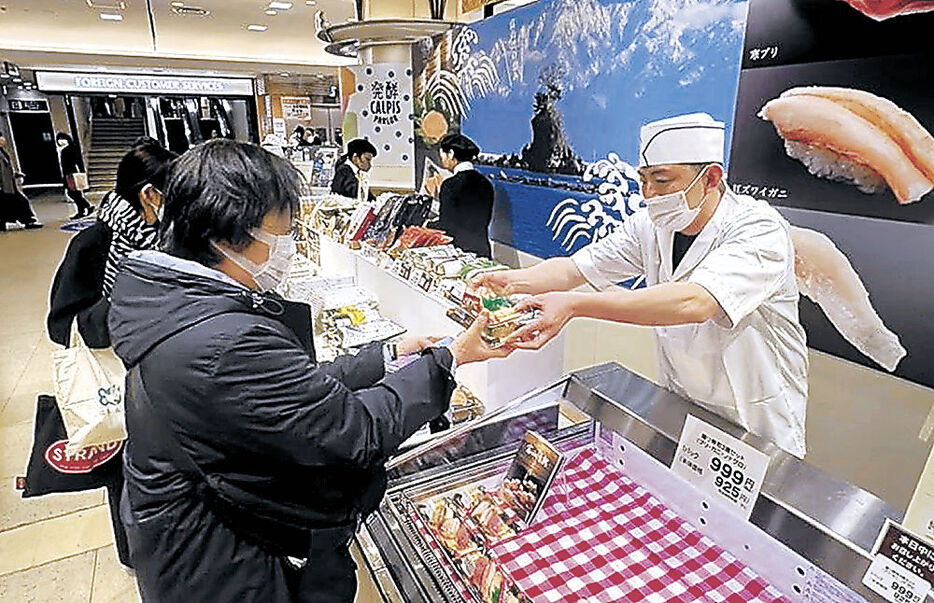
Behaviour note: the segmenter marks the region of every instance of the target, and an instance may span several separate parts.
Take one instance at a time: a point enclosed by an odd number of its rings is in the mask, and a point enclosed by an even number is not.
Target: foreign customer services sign
[[[68,92],[154,94],[204,95],[221,96],[253,96],[253,80],[245,78],[211,78],[176,76],[67,72],[52,72],[40,71],[35,73],[38,87],[43,92]]]

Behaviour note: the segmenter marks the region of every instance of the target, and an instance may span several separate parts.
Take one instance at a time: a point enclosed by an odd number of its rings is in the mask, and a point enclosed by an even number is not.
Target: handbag
[[[69,190],[76,191],[86,191],[89,187],[87,173],[83,172],[78,172],[66,176],[66,184]]]
[[[87,447],[101,445],[123,440],[127,437],[123,399],[123,386],[126,372],[121,362],[114,354],[112,348],[97,349],[93,350],[87,347],[73,322],[70,347],[52,352],[53,379],[55,395],[68,436],[65,450],[70,456]]]
[[[67,493],[92,490],[103,487],[107,489],[108,501],[116,548],[120,562],[127,566],[131,565],[128,542],[124,528],[119,518],[118,509],[124,481],[122,469],[122,452],[124,443],[119,441],[99,446],[90,446],[73,455],[66,454],[67,436],[61,414],[53,395],[39,394],[37,400],[33,442],[25,476],[22,482],[22,499],[60,493]]]

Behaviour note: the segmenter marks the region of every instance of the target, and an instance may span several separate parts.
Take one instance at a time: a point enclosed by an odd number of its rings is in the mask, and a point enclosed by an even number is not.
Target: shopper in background
[[[56,142],[58,147],[61,167],[64,178],[65,190],[66,195],[75,203],[78,212],[70,218],[77,219],[90,215],[94,209],[84,195],[76,178],[76,174],[85,174],[84,165],[80,150],[69,134],[60,131],[56,136]]]
[[[104,195],[98,219],[93,225],[75,235],[71,240],[53,280],[47,324],[50,338],[61,345],[68,345],[72,322],[77,319],[80,334],[90,348],[110,347],[110,338],[106,323],[110,293],[119,264],[131,251],[155,248],[158,236],[158,225],[161,212],[161,194],[168,165],[176,156],[149,137],[125,154],[118,165],[115,190]]]
[[[367,173],[371,168],[373,159],[377,154],[377,149],[367,140],[358,138],[350,141],[347,145],[347,152],[338,160],[331,186],[331,191],[345,197],[358,198],[361,172]]]
[[[510,340],[518,347],[538,349],[550,340],[575,316],[655,327],[662,385],[749,430],[770,440],[793,455],[804,457],[808,366],[805,334],[798,317],[799,294],[794,271],[795,257],[787,222],[768,203],[733,193],[726,184],[724,172],[724,125],[703,112],[669,118],[642,126],[639,175],[647,209],[634,213],[608,236],[565,258],[552,258],[530,268],[486,274],[476,282],[504,293],[534,294],[519,306],[540,308],[541,318],[514,333]],[[644,274],[647,287],[637,290],[612,289],[613,284]],[[569,292],[586,283],[606,292]]]
[[[22,175],[15,171],[11,157],[7,150],[8,140],[0,134],[0,231],[5,231],[7,222],[20,222],[27,229],[42,228],[42,224],[38,222],[28,198],[23,194],[20,188]]]
[[[376,344],[330,363],[315,364],[284,316],[282,300],[272,292],[285,277],[295,248],[291,233],[299,206],[301,176],[291,164],[255,146],[229,141],[211,141],[189,151],[172,165],[166,187],[162,251],[140,252],[127,259],[113,289],[110,324],[115,350],[127,366],[124,520],[143,601],[353,601],[355,593],[355,568],[347,547],[360,521],[376,508],[386,489],[385,462],[406,438],[448,409],[455,366],[507,355],[510,350],[491,350],[480,338],[486,315],[447,348],[426,347],[430,340],[411,336],[397,345],[400,353],[420,353],[418,360],[390,376],[385,373],[386,347]]]
[[[453,172],[452,176],[444,180],[439,190],[439,219],[433,226],[443,230],[454,238],[453,244],[463,250],[473,252],[480,256],[491,257],[491,251],[488,230],[492,215],[494,196],[494,189],[489,180],[474,168],[472,161],[480,153],[480,149],[472,140],[460,134],[449,134],[439,144],[441,166]]]
[[[305,128],[301,125],[296,125],[288,139],[290,146],[295,147],[304,146]]]

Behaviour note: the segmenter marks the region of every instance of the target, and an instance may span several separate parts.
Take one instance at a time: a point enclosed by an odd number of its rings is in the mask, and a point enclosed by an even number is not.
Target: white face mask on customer
[[[266,292],[275,290],[287,277],[296,249],[295,242],[291,234],[285,235],[273,235],[258,228],[250,232],[254,239],[266,243],[269,247],[269,255],[267,260],[259,265],[239,253],[227,250],[213,243],[212,244],[219,252],[245,271],[251,276],[259,291]]]
[[[686,192],[692,188],[706,172],[706,166],[686,188],[678,192],[645,199],[646,208],[653,223],[659,229],[671,231],[681,231],[688,227],[697,218],[703,205],[703,200],[694,208],[689,207],[686,197]]]

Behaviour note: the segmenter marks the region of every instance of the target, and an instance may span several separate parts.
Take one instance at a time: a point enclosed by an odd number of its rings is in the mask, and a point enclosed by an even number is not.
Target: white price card
[[[760,490],[769,464],[769,457],[749,445],[693,416],[688,414],[671,469],[704,491],[726,503],[737,514],[748,520]]]
[[[885,555],[877,554],[874,558],[862,581],[866,586],[892,603],[921,603],[925,598],[931,587],[930,583],[897,563]]]

